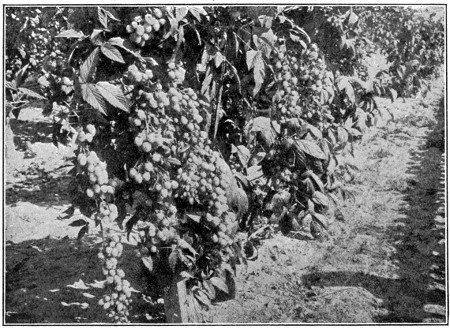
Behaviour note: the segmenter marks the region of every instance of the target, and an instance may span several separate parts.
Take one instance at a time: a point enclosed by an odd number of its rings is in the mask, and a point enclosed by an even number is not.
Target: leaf
[[[97,296],[87,293],[83,293],[82,295],[87,298],[94,298]]]
[[[389,89],[390,97],[392,102],[396,102],[395,101],[397,98],[397,91],[391,88]]]
[[[92,84],[82,84],[81,87],[81,91],[83,99],[94,108],[101,112],[102,114],[106,115],[106,104],[104,99],[102,95],[96,87],[96,85]]]
[[[354,25],[359,19],[358,15],[357,15],[352,11],[349,16],[348,19],[348,24],[350,25]]]
[[[98,7],[98,19],[99,21],[106,30],[108,27],[108,16],[106,12],[102,7]]]
[[[314,126],[310,124],[307,125],[307,126],[309,130],[315,137],[320,139],[323,138],[322,132],[317,128]]]
[[[178,239],[178,247],[182,249],[186,249],[190,251],[193,255],[197,255],[197,253],[193,247],[187,242],[183,239],[179,238],[181,239]]]
[[[9,82],[11,81],[5,81],[5,87],[13,90],[17,90],[16,86],[15,81]]]
[[[107,82],[97,82],[96,86],[99,92],[109,104],[126,112],[130,112],[128,102],[123,92],[119,87],[114,85]]]
[[[186,214],[187,218],[188,217],[194,221],[198,223],[200,222],[201,218],[201,216],[193,214]]]
[[[193,294],[196,299],[200,302],[206,306],[210,307],[211,306],[211,302],[207,294],[203,291],[197,287],[193,288]]]
[[[84,61],[80,68],[80,76],[82,83],[86,83],[92,76],[95,71],[99,58],[99,49],[97,46],[94,51],[92,51],[88,58]]]
[[[325,154],[321,149],[314,141],[306,140],[297,140],[296,142],[297,150],[318,159],[322,160],[326,160],[327,158]]]
[[[253,77],[255,85],[253,92],[254,97],[258,93],[264,81],[265,73],[265,64],[262,55],[261,51],[249,50],[246,54],[246,58],[247,66],[249,70],[253,68]]]
[[[206,11],[201,7],[194,6],[190,6],[189,8],[189,12],[200,22],[201,22],[201,16],[199,15],[207,15]]]
[[[259,52],[259,51],[254,50],[250,50],[246,52],[246,61],[248,69],[249,70],[250,70],[254,67],[255,63],[255,58]]]
[[[248,123],[244,129],[248,139],[252,141],[256,135],[259,135],[268,148],[274,143],[276,137],[276,133],[271,123],[270,118],[266,117],[256,117]]]
[[[348,133],[346,129],[340,126],[338,126],[337,129],[337,136],[339,143],[346,143],[348,140]]]
[[[177,159],[172,157],[168,157],[167,160],[167,162],[173,165],[177,166],[181,166],[181,164],[180,160]]]
[[[153,272],[153,260],[151,256],[146,256],[148,257],[143,257],[141,258],[143,263],[147,269],[151,272]]]
[[[311,199],[308,199],[308,212],[309,210],[310,214],[314,214],[315,212],[315,208],[314,204]]]
[[[311,171],[310,176],[314,181],[320,190],[323,192],[325,191],[325,188],[321,180],[315,173]]]
[[[80,219],[75,221],[70,224],[69,225],[69,226],[74,227],[84,226],[85,225],[89,223],[87,222],[83,219]]]
[[[84,235],[88,232],[88,225],[87,225],[83,227],[82,227],[79,232],[77,238],[78,240],[82,239]]]
[[[185,279],[191,279],[195,277],[190,273],[186,271],[181,271],[179,275],[181,275],[179,276]]]
[[[175,272],[175,269],[178,263],[179,257],[179,251],[176,249],[170,253],[170,254],[168,258],[169,265],[172,271]]]
[[[19,92],[20,92],[30,97],[40,99],[46,100],[47,98],[30,89],[22,87],[20,87],[18,88]]]
[[[60,38],[81,38],[85,37],[84,33],[82,31],[78,31],[73,29],[68,29],[70,30],[66,30],[60,33],[55,37]]]
[[[254,70],[254,76],[255,86],[253,90],[253,96],[254,96],[259,92],[264,81],[265,73],[265,64],[261,57],[257,65],[255,65]]]
[[[108,42],[112,45],[119,47],[125,50],[136,57],[141,58],[141,57],[138,52],[133,51],[132,48],[133,47],[130,41],[128,40],[126,40],[120,37],[115,37],[108,40]]]
[[[188,12],[188,8],[185,6],[177,6],[176,9],[176,19],[178,22],[182,20],[186,16]]]
[[[114,61],[121,63],[125,63],[125,62],[119,50],[110,43],[108,41],[101,46],[101,51],[105,56]]]
[[[246,168],[249,160],[250,158],[250,150],[246,147],[244,145],[240,145],[236,147],[235,148],[233,144],[232,147],[232,151],[234,147],[240,161],[244,168]]]
[[[221,279],[217,277],[211,277],[209,280],[213,286],[214,286],[220,290],[228,294],[229,292],[228,288],[224,280]]]
[[[315,191],[312,197],[313,202],[324,207],[329,207],[329,201],[327,196],[321,192],[317,191]]]
[[[317,213],[313,213],[312,215],[315,220],[323,227],[326,229],[328,229],[328,221],[327,217],[321,214]]]
[[[225,58],[221,52],[217,52],[215,56],[214,55],[214,60],[215,66],[216,68],[220,66],[223,62],[225,59]]]

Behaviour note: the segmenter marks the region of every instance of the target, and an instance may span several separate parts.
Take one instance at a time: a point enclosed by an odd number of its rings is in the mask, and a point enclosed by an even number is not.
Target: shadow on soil
[[[86,237],[81,245],[78,241],[65,238],[60,240],[52,239],[31,240],[16,244],[8,243],[5,250],[6,261],[5,276],[5,323],[111,323],[102,307],[98,305],[98,300],[106,291],[101,286],[101,282],[104,278],[97,256],[100,244],[90,237]],[[146,300],[141,292],[146,290],[142,278],[140,265],[133,253],[134,247],[125,244],[124,255],[121,259],[127,278],[135,289],[139,291],[132,294],[133,301],[130,314],[132,323],[160,323],[165,321],[163,305]]]
[[[443,322],[447,321],[445,309],[446,298],[445,285],[445,215],[444,161],[445,142],[444,131],[444,99],[435,109],[437,124],[429,128],[434,128],[424,139],[422,150],[414,150],[407,174],[413,175],[409,182],[409,188],[403,193],[406,204],[401,217],[395,221],[396,225],[390,231],[389,242],[397,249],[390,258],[397,268],[398,279],[386,278],[361,272],[354,272],[342,271],[310,273],[303,277],[304,281],[317,286],[348,286],[361,287],[369,291],[375,296],[383,300],[383,306],[389,312],[372,320],[378,323],[392,323]]]

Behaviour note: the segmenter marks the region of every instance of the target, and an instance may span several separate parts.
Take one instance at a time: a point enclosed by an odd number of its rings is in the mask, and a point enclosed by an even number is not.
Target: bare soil
[[[446,223],[444,178],[445,160],[443,78],[434,83],[431,91],[425,98],[398,100],[393,104],[387,99],[378,99],[380,107],[389,107],[393,117],[387,114],[356,143],[352,156],[348,151],[340,155],[340,160],[358,167],[358,171],[345,173],[349,192],[343,208],[343,220],[335,221],[326,237],[320,241],[295,239],[276,231],[271,238],[263,240],[256,259],[238,267],[236,298],[216,304],[208,312],[210,320],[217,323],[447,323],[446,301],[445,232]],[[4,243],[5,266],[4,306],[6,323],[103,323],[109,321],[96,302],[102,294],[101,283],[103,279],[96,256],[100,242],[94,228],[81,242],[77,241],[78,228],[69,226],[73,219],[63,219],[63,212],[70,205],[66,189],[71,182],[63,165],[72,152],[70,147],[55,147],[51,142],[51,122],[42,116],[39,109],[27,109],[11,124],[19,157],[5,160]],[[134,256],[131,243],[122,258],[123,267],[135,291],[131,321],[135,323],[164,322],[162,299],[152,304],[146,296],[152,293]]]

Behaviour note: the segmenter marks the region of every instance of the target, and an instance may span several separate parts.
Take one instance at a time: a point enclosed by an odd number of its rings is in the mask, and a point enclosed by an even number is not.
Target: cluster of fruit
[[[168,69],[167,73],[170,80],[175,86],[179,85],[183,83],[185,79],[185,70],[179,63],[178,65],[171,61],[168,65]]]
[[[77,141],[81,143],[86,143],[84,142],[91,143],[93,139],[93,138],[96,134],[96,129],[94,125],[90,124],[89,123],[86,127],[86,132],[82,130],[83,131],[80,131],[77,137]]]
[[[95,151],[91,151],[88,153],[79,153],[77,157],[77,162],[80,167],[79,168],[88,178],[90,186],[86,189],[86,193],[89,198],[93,198],[97,195],[102,199],[109,201],[111,201],[115,191],[115,187],[117,186],[117,182],[113,179],[108,179],[108,173],[106,169],[107,165],[105,161],[100,161]]]
[[[284,48],[280,48],[275,63],[275,78],[278,84],[278,88],[274,101],[274,105],[277,109],[277,117],[281,123],[291,118],[300,118],[315,125],[319,122],[325,122],[328,120],[333,120],[329,110],[328,101],[330,98],[329,90],[333,88],[333,79],[326,71],[326,66],[322,58],[318,57],[318,48],[316,44],[311,44],[309,48],[300,53],[288,53]]]
[[[136,44],[141,47],[144,47],[147,42],[151,40],[158,31],[165,25],[167,21],[161,9],[157,8],[150,9],[149,7],[148,13],[143,16],[135,16],[131,23],[126,26],[126,30],[130,35],[130,41]]]
[[[137,66],[133,64],[128,67],[127,76],[127,77],[131,83],[132,84],[145,84],[150,80],[153,78],[153,71],[149,69],[147,69],[143,72],[141,72]]]
[[[129,281],[125,280],[125,274],[123,270],[118,267],[118,258],[123,254],[123,236],[113,235],[105,238],[102,248],[98,255],[102,265],[102,271],[106,278],[105,285],[107,292],[99,301],[99,303],[104,309],[109,311],[108,316],[117,322],[124,323],[129,322],[128,318],[129,316],[130,305],[132,301],[131,296],[131,287]]]

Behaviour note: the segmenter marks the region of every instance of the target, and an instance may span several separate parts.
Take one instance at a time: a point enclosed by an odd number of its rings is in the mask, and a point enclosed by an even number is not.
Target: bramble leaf
[[[96,87],[96,85],[92,84],[81,84],[81,88],[82,98],[89,104],[94,108],[101,112],[102,114],[106,115],[106,104],[104,99],[102,95]]]
[[[125,63],[124,59],[123,59],[122,55],[119,50],[110,43],[108,41],[101,46],[101,50],[104,55],[110,59],[117,62],[121,63]]]
[[[99,49],[98,47],[93,50],[89,56],[83,63],[80,68],[80,75],[81,81],[82,83],[86,83],[91,78],[95,71],[98,63],[99,57]]]
[[[127,99],[122,91],[119,87],[112,84],[108,82],[97,82],[96,86],[99,92],[109,104],[124,111],[128,113],[130,111]]]
[[[213,286],[224,292],[228,294],[229,292],[228,288],[224,280],[221,279],[217,277],[213,277],[209,279],[209,280]]]
[[[322,160],[326,160],[327,158],[325,154],[321,149],[314,141],[306,140],[297,140],[296,143],[297,150],[318,159]]]

